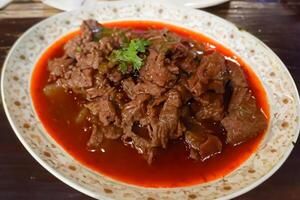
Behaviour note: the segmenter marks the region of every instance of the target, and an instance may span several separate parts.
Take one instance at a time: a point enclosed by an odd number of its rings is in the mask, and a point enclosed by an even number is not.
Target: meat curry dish
[[[107,145],[117,143],[134,150],[135,154],[142,158],[148,166],[154,166],[161,155],[170,148],[174,148],[178,145],[184,148],[186,159],[190,162],[205,163],[221,154],[226,147],[235,148],[246,143],[264,132],[268,125],[268,115],[257,100],[257,95],[251,86],[251,81],[247,74],[237,61],[228,57],[206,43],[179,34],[174,31],[164,28],[157,29],[153,28],[110,27],[101,24],[94,20],[85,20],[80,27],[80,33],[65,42],[59,56],[50,57],[47,63],[47,75],[44,85],[38,87],[42,94],[50,101],[62,94],[71,98],[72,103],[78,108],[70,118],[69,123],[82,124],[89,133],[85,142],[85,150],[99,155]],[[69,106],[61,104],[58,109]]]

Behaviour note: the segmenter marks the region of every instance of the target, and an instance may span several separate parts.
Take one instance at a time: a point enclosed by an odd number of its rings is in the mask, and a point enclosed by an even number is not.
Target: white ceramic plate
[[[204,8],[218,5],[226,2],[230,0],[163,0],[171,4],[174,4],[178,6],[185,6],[195,8]]]
[[[42,0],[42,2],[50,6],[61,10],[68,11],[78,9],[83,6],[90,6],[94,4],[94,3],[101,2],[116,1],[114,0],[66,0],[62,1],[52,0]],[[155,0],[158,1],[163,1],[167,3],[179,6],[185,6],[195,8],[203,8],[213,6],[227,2],[228,0]],[[122,1],[135,1],[133,0],[119,0]]]
[[[14,44],[4,64],[1,80],[1,89],[4,108],[10,122],[16,134],[24,146],[37,161],[56,177],[72,187],[92,197],[100,199],[146,199],[150,200],[157,199],[229,199],[248,191],[258,185],[269,177],[279,168],[289,155],[298,136],[299,130],[299,96],[292,78],[284,65],[272,51],[260,41],[245,31],[241,31],[232,24],[218,17],[202,11],[164,5],[160,3],[141,2],[137,3],[120,2],[95,5],[91,8],[63,13],[44,20],[31,28]],[[268,96],[271,109],[271,124],[267,139],[253,155],[245,163],[232,173],[216,181],[191,187],[156,189],[133,186],[118,182],[88,169],[70,156],[47,134],[32,108],[29,86],[32,70],[43,51],[51,44],[63,35],[78,28],[83,19],[93,18],[101,22],[127,19],[161,21],[181,26],[200,32],[226,46],[232,50],[244,60],[259,76],[263,83],[264,87],[268,89]]]

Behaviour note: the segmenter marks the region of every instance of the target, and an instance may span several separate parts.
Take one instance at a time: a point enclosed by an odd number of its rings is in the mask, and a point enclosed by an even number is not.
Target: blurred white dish
[[[94,4],[95,2],[97,3],[101,2],[118,1],[116,0],[66,0],[62,1],[52,0],[42,0],[42,2],[50,6],[61,10],[68,11],[77,9],[84,6],[88,6]],[[185,6],[195,8],[203,8],[213,6],[229,1],[230,0],[187,0],[185,1],[181,0],[157,0],[155,1],[161,2],[165,2],[173,5],[180,6]],[[131,0],[119,0],[122,1],[133,1]]]
[[[166,2],[180,6],[184,5],[185,6],[195,8],[203,8],[213,6],[224,3],[230,0],[185,0],[187,1],[181,0],[163,0]]]
[[[4,8],[6,6],[13,1],[11,0],[0,0],[0,9]]]

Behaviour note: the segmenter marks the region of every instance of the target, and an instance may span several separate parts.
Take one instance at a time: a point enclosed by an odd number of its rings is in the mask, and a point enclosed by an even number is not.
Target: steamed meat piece
[[[64,47],[65,53],[71,58],[76,59],[78,66],[83,69],[91,67],[91,68],[96,69],[101,66],[104,62],[107,62],[107,58],[111,52],[115,49],[119,48],[124,41],[119,37],[106,37],[102,35],[103,31],[103,26],[97,22],[93,20],[87,20],[82,24],[80,28],[81,34],[75,37],[67,42]]]
[[[258,134],[265,130],[267,126],[267,121],[265,116],[260,109],[256,104],[256,101],[251,92],[248,88],[241,88],[237,87],[239,88],[234,88],[232,96],[229,104],[228,113],[229,113],[221,122],[227,132],[227,143],[234,145],[241,143],[254,137]]]
[[[225,92],[225,85],[227,81],[227,70],[225,64],[225,58],[220,54],[216,52],[215,52],[211,54],[203,57],[200,64],[201,71],[202,69],[203,76],[201,80],[202,83],[207,84],[207,89],[212,90],[217,93],[222,94]]]
[[[149,81],[161,87],[171,87],[174,83],[176,80],[176,76],[170,72],[166,66],[164,64],[164,59],[165,57],[163,53],[160,53],[153,49],[149,49],[149,55],[147,58],[145,65],[140,71],[140,75],[141,79],[145,81]]]
[[[167,51],[174,49],[181,42],[181,38],[180,36],[165,29],[161,30],[152,30],[146,31],[141,35],[140,33],[140,37],[147,39],[151,42],[152,49],[153,49],[158,52],[165,54],[169,52]]]

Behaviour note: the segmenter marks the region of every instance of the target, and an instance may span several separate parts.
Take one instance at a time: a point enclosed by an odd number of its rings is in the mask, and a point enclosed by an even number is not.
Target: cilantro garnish
[[[138,56],[138,53],[143,53],[146,51],[146,47],[150,45],[150,41],[143,39],[132,39],[128,45],[128,46],[122,48],[118,50],[114,50],[111,55],[110,57],[112,61],[118,63],[119,65],[119,70],[123,73],[127,72],[127,67],[128,65],[132,65],[134,70],[139,70],[143,64],[143,59]]]

